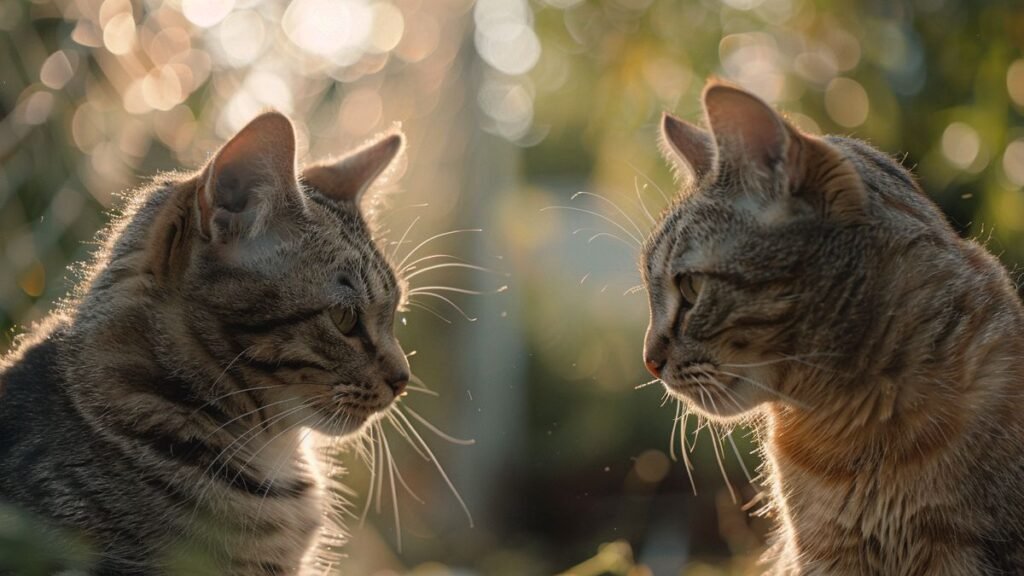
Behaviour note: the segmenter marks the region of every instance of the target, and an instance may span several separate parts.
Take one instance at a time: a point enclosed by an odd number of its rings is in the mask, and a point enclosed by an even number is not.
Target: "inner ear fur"
[[[301,205],[295,173],[296,144],[294,130],[290,121],[279,112],[267,112],[255,118],[220,149],[206,167],[197,183],[196,200],[199,228],[204,238],[221,242],[240,237],[257,235],[272,224],[272,220]]]
[[[714,161],[714,147],[712,137],[704,130],[665,111],[662,116],[659,146],[663,156],[669,164],[675,168],[677,178],[686,173],[695,180],[699,180],[713,169]]]

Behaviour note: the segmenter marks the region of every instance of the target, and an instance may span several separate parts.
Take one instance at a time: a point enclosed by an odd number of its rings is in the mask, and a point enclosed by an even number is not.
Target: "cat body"
[[[90,549],[94,574],[186,574],[291,575],[312,568],[320,532],[335,506],[311,445],[311,431],[339,437],[357,434],[401,393],[409,376],[405,355],[391,331],[402,288],[359,210],[359,198],[401,150],[401,136],[391,135],[338,161],[305,169],[300,183],[295,174],[295,139],[289,120],[269,112],[252,121],[197,174],[169,174],[135,195],[124,216],[113,225],[78,296],[20,342],[0,367],[0,503],[29,512],[62,536],[81,540]],[[324,540],[334,545],[342,536],[333,530]]]
[[[651,321],[645,342],[645,362],[672,393],[715,421],[749,420],[761,438],[765,478],[777,527],[763,564],[767,573],[813,575],[1024,574],[1024,413],[1018,409],[1024,399],[1024,310],[1004,267],[979,244],[959,238],[901,165],[854,139],[802,135],[755,96],[723,84],[711,84],[703,95],[709,131],[666,115],[663,125],[665,151],[689,183],[645,245],[643,269],[650,295]]]

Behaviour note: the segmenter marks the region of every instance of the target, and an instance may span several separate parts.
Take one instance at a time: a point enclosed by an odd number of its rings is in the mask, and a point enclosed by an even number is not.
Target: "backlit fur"
[[[657,367],[668,391],[714,421],[746,420],[754,424],[762,441],[766,481],[777,526],[763,568],[773,575],[967,575],[1024,573],[1024,380],[1021,301],[1003,266],[977,242],[960,238],[902,165],[864,143],[850,138],[804,136],[776,116],[783,142],[781,153],[758,159],[763,143],[715,116],[714,105],[732,117],[763,116],[765,104],[735,88],[714,84],[705,92],[709,142],[695,162],[668,146],[670,160],[690,166],[710,157],[712,169],[691,179],[650,236],[643,251],[642,269],[650,296],[651,320],[645,351],[648,363]],[[686,310],[677,284],[690,273],[704,279],[694,306]],[[794,163],[794,146],[826,146]],[[825,187],[837,192],[837,203],[823,201]],[[853,169],[836,182],[839,166]]]
[[[110,227],[80,290],[42,325],[26,335],[0,365],[0,502],[17,506],[66,536],[83,540],[92,552],[92,574],[194,574],[203,566],[210,574],[289,575],[312,570],[319,534],[338,506],[310,448],[309,428],[336,437],[355,435],[395,399],[394,381],[409,378],[406,359],[391,330],[402,294],[400,283],[360,213],[358,198],[338,198],[296,180],[293,157],[280,158],[281,173],[265,157],[293,155],[290,124],[280,115],[265,114],[237,139],[254,139],[232,163],[253,186],[227,192],[248,195],[247,200],[218,198],[203,187],[217,185],[218,155],[204,171],[164,175],[132,196],[122,216]],[[360,311],[360,328],[351,335],[340,334],[327,309],[345,305]],[[336,545],[344,535],[331,525],[323,541]],[[377,163],[385,167],[400,147],[392,143]]]

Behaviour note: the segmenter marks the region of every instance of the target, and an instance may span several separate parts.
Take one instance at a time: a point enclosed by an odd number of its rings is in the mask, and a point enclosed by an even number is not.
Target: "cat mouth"
[[[674,374],[663,376],[662,380],[666,389],[671,393],[682,396],[691,401],[696,402],[706,409],[712,412],[712,405],[721,397],[724,401],[728,396],[732,385],[736,379],[719,373],[715,364],[709,361],[695,361],[684,365]]]

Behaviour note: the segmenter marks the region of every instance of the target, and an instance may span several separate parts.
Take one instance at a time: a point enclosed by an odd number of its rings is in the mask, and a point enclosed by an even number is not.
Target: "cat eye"
[[[329,314],[332,321],[342,334],[349,335],[354,331],[358,323],[358,314],[354,308],[347,306],[334,306],[329,309]]]
[[[679,288],[681,295],[686,303],[687,307],[693,307],[697,301],[703,282],[702,275],[685,274],[680,277],[679,282]]]

